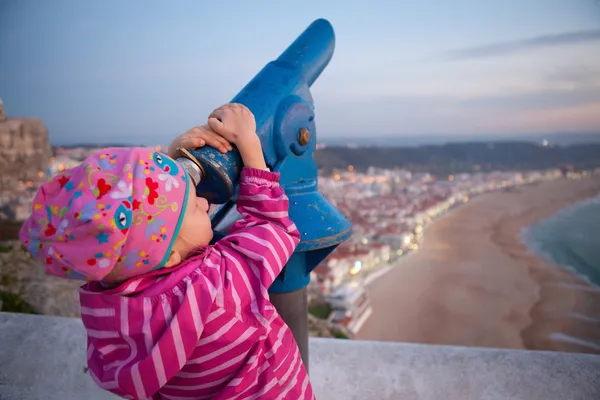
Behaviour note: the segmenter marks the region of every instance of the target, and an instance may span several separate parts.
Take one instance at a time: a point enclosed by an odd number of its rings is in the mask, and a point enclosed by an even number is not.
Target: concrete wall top
[[[578,354],[490,349],[310,338],[310,375],[318,400],[358,399],[362,400],[421,399],[465,400],[476,399],[556,399],[583,400],[600,399],[600,356]],[[0,313],[0,400],[47,400],[114,399],[118,397],[98,389],[86,372],[85,352],[86,342],[84,329],[79,319]]]

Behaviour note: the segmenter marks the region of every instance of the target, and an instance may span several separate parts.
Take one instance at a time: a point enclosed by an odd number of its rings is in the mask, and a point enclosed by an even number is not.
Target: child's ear
[[[178,265],[182,260],[181,256],[178,251],[174,250],[172,250],[164,266],[165,268],[169,268]]]

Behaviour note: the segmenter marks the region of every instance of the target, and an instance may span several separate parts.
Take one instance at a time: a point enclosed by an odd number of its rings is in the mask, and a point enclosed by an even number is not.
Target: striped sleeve
[[[146,399],[155,398],[159,390],[180,371],[192,354],[204,330],[204,325],[218,291],[208,278],[196,270],[172,290],[156,297],[103,296],[82,292],[81,300],[82,308],[82,319],[88,333],[88,347],[87,356],[90,375],[100,387],[122,397],[132,399]]]
[[[300,235],[295,225],[290,219],[288,213],[289,201],[283,189],[279,184],[279,173],[249,168],[243,168],[241,175],[241,179],[237,203],[238,212],[242,215],[242,219],[234,224],[229,234],[216,243],[215,249],[221,252],[226,260],[233,265],[234,269],[244,273],[249,280],[258,279],[263,287],[269,287],[285,266],[300,241]]]

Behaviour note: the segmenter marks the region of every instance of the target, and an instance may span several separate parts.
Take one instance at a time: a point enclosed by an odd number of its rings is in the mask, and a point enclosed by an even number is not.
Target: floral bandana
[[[39,189],[34,199],[31,215],[21,229],[20,238],[33,257],[44,264],[48,273],[62,277],[110,282],[118,282],[162,267],[167,260],[180,227],[188,199],[188,178],[185,170],[169,157],[144,148],[109,148],[90,156],[79,165],[56,176]]]

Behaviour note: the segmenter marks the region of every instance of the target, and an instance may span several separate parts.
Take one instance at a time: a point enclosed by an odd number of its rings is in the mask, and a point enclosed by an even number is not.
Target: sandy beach
[[[372,301],[373,313],[357,335],[356,339],[414,342],[437,344],[600,353],[600,291],[569,271],[542,260],[530,253],[520,239],[521,229],[551,215],[575,202],[600,194],[600,176],[579,180],[562,179],[506,191],[500,191],[480,196],[431,224],[425,231],[424,242],[419,251],[402,260],[383,277],[375,279],[367,286]]]

